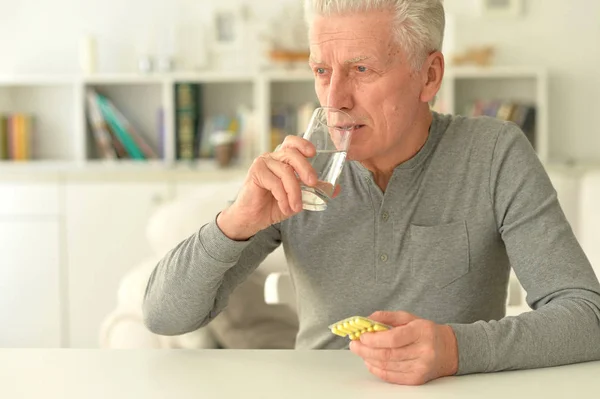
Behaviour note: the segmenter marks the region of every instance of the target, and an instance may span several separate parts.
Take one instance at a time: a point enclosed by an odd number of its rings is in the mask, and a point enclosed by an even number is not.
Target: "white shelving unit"
[[[149,217],[163,204],[175,198],[184,198],[197,190],[214,195],[215,183],[238,185],[246,171],[245,165],[221,169],[210,159],[193,163],[177,161],[175,147],[175,84],[179,82],[203,83],[203,114],[234,111],[242,103],[256,111],[256,154],[270,149],[271,108],[281,105],[297,106],[316,99],[312,74],[308,71],[273,71],[259,74],[211,73],[156,75],[117,74],[86,76],[0,76],[0,113],[23,112],[34,114],[38,122],[33,139],[33,162],[0,162],[0,238],[4,242],[0,284],[0,318],[12,321],[11,331],[0,331],[0,346],[17,347],[97,347],[99,333],[103,320],[116,306],[120,279],[129,271],[156,256],[147,237]],[[448,69],[440,99],[447,112],[460,113],[464,106],[475,99],[515,98],[535,103],[538,109],[537,147],[545,154],[547,150],[547,85],[545,71],[536,69],[493,68],[489,69]],[[87,126],[84,94],[87,87],[101,88],[153,145],[158,144],[157,109],[163,108],[165,124],[164,156],[159,160],[105,162],[94,156],[93,137]],[[32,252],[30,243],[32,239],[43,243]],[[27,311],[14,307],[14,303],[23,303]]]
[[[463,114],[467,106],[478,100],[501,100],[512,101],[534,105],[536,109],[536,124],[533,144],[541,160],[548,163],[549,146],[548,123],[548,75],[546,69],[533,67],[499,67],[487,68],[462,67],[458,68],[447,68],[443,82],[443,86],[439,95],[444,113]]]
[[[316,100],[312,73],[307,70],[283,71],[251,74],[228,72],[224,73],[214,72],[139,75],[135,74],[108,74],[85,76],[0,76],[0,113],[23,112],[35,115],[36,123],[32,147],[33,164],[40,163],[51,167],[55,164],[62,168],[69,165],[79,168],[105,163],[94,156],[94,141],[87,123],[84,95],[86,87],[94,87],[106,94],[137,128],[156,150],[159,144],[158,110],[162,108],[164,113],[165,133],[162,158],[157,162],[133,162],[143,169],[147,164],[149,169],[178,167],[175,144],[174,85],[181,82],[199,83],[203,85],[203,114],[208,115],[221,112],[234,112],[242,103],[256,112],[255,143],[253,154],[257,155],[270,149],[271,107],[282,104],[295,106]],[[536,105],[536,119],[535,146],[541,159],[546,160],[549,146],[547,130],[547,75],[545,70],[538,68],[495,67],[491,68],[462,68],[447,68],[440,97],[444,112],[461,114],[467,104],[477,99],[503,99],[529,102]],[[116,161],[115,168],[133,161]],[[207,161],[197,163],[196,167],[209,167]],[[10,165],[11,161],[1,163],[0,168]]]

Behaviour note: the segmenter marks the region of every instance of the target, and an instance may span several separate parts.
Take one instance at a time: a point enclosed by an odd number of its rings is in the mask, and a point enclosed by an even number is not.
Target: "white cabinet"
[[[58,216],[60,208],[59,201],[59,187],[58,183],[29,183],[25,182],[21,183],[17,182],[11,183],[6,183],[0,184],[0,216],[5,216],[9,217],[16,216],[28,216],[32,217],[45,216]]]
[[[61,321],[61,241],[58,208],[58,189],[56,184],[2,183],[0,187],[0,317],[2,328],[0,328],[0,347],[58,347],[62,346],[61,335],[62,330]]]
[[[98,336],[102,320],[116,305],[117,290],[121,278],[152,253],[145,233],[149,218],[158,204],[168,198],[169,186],[167,182],[138,182],[133,180],[117,182],[68,182],[66,188],[66,229],[69,248],[68,255],[69,339],[71,347],[98,347]]]
[[[2,259],[0,269],[0,318],[3,326],[0,330],[0,347],[61,347],[60,309],[59,228],[58,221],[49,219],[44,221],[0,221],[0,241],[2,245]]]
[[[580,236],[581,244],[589,260],[593,267],[598,278],[600,278],[600,245],[599,247],[600,227],[600,170],[588,173],[582,178],[581,185],[581,195],[579,200],[580,212]]]

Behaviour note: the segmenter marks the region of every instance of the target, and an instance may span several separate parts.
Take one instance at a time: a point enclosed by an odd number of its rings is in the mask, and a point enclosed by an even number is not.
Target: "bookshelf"
[[[299,107],[309,102],[316,102],[312,73],[307,70],[282,71],[278,70],[256,73],[214,72],[160,74],[102,74],[87,76],[0,76],[0,114],[19,112],[34,115],[35,129],[31,142],[31,162],[20,162],[19,169],[41,164],[51,168],[53,164],[62,169],[71,166],[80,170],[87,168],[98,170],[98,164],[110,163],[112,169],[134,167],[141,170],[176,169],[184,164],[186,168],[212,168],[210,160],[180,162],[177,156],[175,88],[177,84],[188,83],[201,85],[201,114],[207,117],[218,114],[234,115],[241,105],[253,111],[253,122],[249,149],[233,167],[245,168],[255,156],[271,149],[271,112],[278,107]],[[494,67],[490,68],[452,67],[446,69],[443,86],[435,110],[463,115],[470,105],[479,100],[504,100],[530,104],[536,108],[536,123],[533,138],[535,148],[542,160],[546,162],[549,151],[548,128],[548,86],[546,70],[539,68]],[[102,92],[124,114],[144,139],[159,155],[158,159],[143,161],[116,160],[111,162],[100,158],[88,120],[85,92],[89,88]],[[0,168],[9,167],[15,161],[1,161]]]
[[[538,155],[543,162],[549,162],[548,107],[548,78],[546,70],[542,68],[526,67],[501,67],[487,68],[461,67],[459,68],[448,68],[439,95],[439,104],[435,107],[438,111],[455,114],[469,114],[468,109],[478,101],[485,103],[491,103],[529,106],[535,109],[535,125],[533,131],[527,132]]]

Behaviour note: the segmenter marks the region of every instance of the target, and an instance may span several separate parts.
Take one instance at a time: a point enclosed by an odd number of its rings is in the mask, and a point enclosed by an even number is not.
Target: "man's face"
[[[315,89],[321,105],[338,108],[346,111],[357,120],[358,128],[354,131],[348,158],[359,161],[375,160],[395,152],[402,144],[403,138],[413,125],[420,104],[421,82],[418,74],[412,72],[406,53],[393,41],[391,12],[374,11],[358,14],[335,16],[317,16],[314,21],[310,36],[310,65],[315,75]]]

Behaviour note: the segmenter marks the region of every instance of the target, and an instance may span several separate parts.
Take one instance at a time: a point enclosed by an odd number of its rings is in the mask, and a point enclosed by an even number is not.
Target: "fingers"
[[[360,338],[360,342],[372,348],[401,348],[417,341],[420,336],[419,330],[409,323],[408,325],[396,327],[390,330],[378,332],[361,334]]]
[[[359,341],[352,341],[350,345],[350,350],[354,353],[362,357],[366,366],[372,374],[386,381],[398,384],[409,385],[420,385],[425,383],[435,377],[432,367],[433,363],[431,353],[427,345],[414,344],[399,348],[372,348],[365,345]],[[376,332],[374,335],[381,334]]]
[[[340,193],[341,191],[341,187],[340,185],[336,185],[336,186],[332,195],[332,198],[336,198]]]
[[[317,176],[315,170],[307,159],[316,155],[316,150],[313,144],[303,138],[294,136],[288,136],[275,152],[265,154],[256,159],[254,168],[250,176],[256,185],[270,191],[275,199],[282,214],[288,217],[300,212],[302,208],[302,195],[300,185],[300,181],[309,186],[314,186],[317,182]]]
[[[371,359],[363,359],[365,365],[373,367],[378,369],[383,370],[394,372],[404,373],[411,372],[413,368],[416,363],[415,359],[409,359],[402,361],[398,361],[384,362]]]
[[[289,135],[287,135],[280,147],[280,150],[291,149],[295,149],[299,151],[304,157],[308,158],[312,157],[316,155],[316,149],[314,145],[309,141],[301,137]]]
[[[392,326],[399,326],[407,324],[412,321],[419,318],[407,312],[399,311],[376,311],[367,317],[375,321]]]
[[[365,364],[367,368],[372,374],[385,381],[396,384],[405,385],[422,385],[429,381],[426,374],[412,371],[413,362],[402,362],[406,364],[406,369],[403,371],[398,371],[380,368],[365,361]]]
[[[308,158],[295,147],[283,147],[282,149],[273,153],[263,156],[266,158],[270,158],[282,163],[287,164],[293,168],[293,170],[302,181],[306,185],[312,186],[317,183],[317,176],[315,170],[307,159]]]
[[[301,190],[300,185],[294,171],[293,167],[288,164],[280,162],[268,157],[267,156],[264,160],[270,172],[280,179],[287,196],[287,203],[293,212],[300,212],[302,208]]]
[[[283,215],[290,216],[295,213],[290,204],[290,198],[282,180],[272,172],[263,160],[264,165],[261,169],[260,172],[255,174],[254,177],[257,181],[257,184],[269,191],[277,201],[280,210]]]
[[[358,341],[352,341],[350,345],[350,350],[357,355],[374,365],[381,368],[388,368],[388,366],[395,370],[399,369],[393,365],[396,364],[394,363],[417,359],[419,355],[416,351],[414,345],[410,345],[399,348],[374,348],[366,345]]]
[[[254,174],[255,179],[259,185],[272,192],[278,203],[280,209],[284,215],[289,216],[302,210],[302,195],[298,177],[307,185],[312,186],[317,183],[317,178],[316,173],[311,165],[305,157],[295,147],[286,147],[274,153],[267,153],[258,158],[258,166]],[[273,181],[275,177],[279,182]]]

